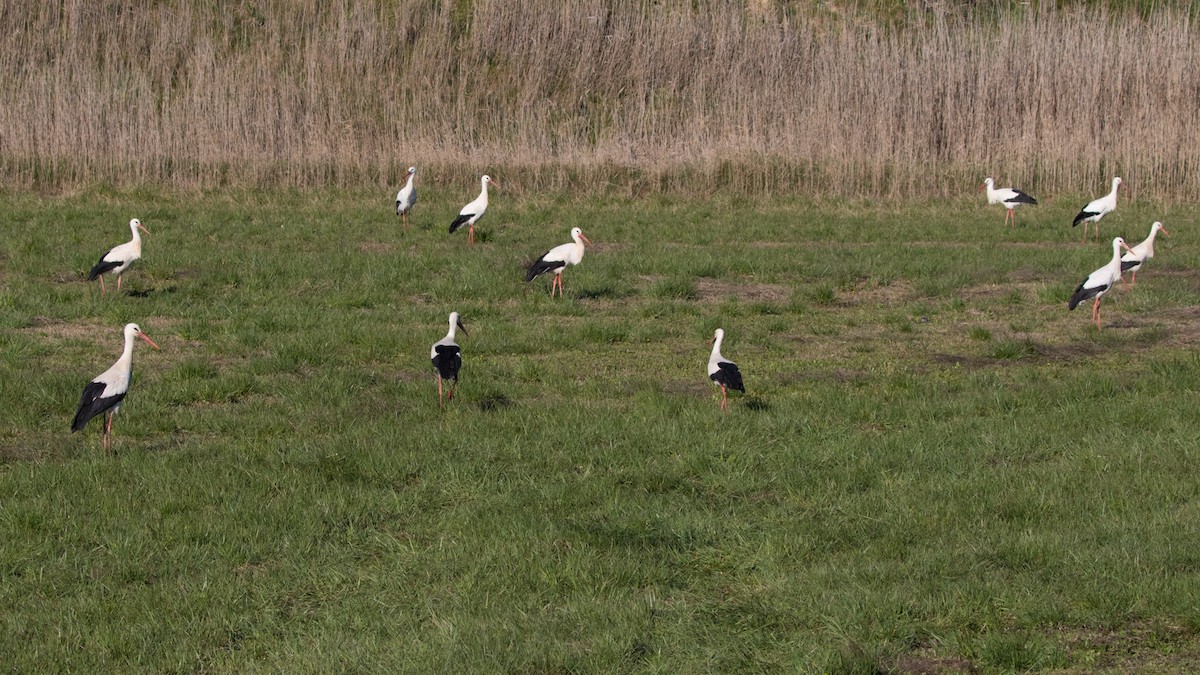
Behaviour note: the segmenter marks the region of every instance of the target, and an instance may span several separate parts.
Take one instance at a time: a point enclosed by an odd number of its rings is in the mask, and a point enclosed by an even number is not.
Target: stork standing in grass
[[[1100,301],[1102,296],[1115,285],[1121,277],[1121,249],[1130,250],[1122,238],[1118,237],[1112,241],[1113,254],[1109,263],[1091,273],[1075,290],[1069,301],[1068,309],[1072,310],[1082,302],[1090,298],[1095,298],[1093,307],[1092,318],[1098,330],[1100,326]]]
[[[135,261],[141,257],[142,245],[139,229],[149,234],[148,230],[142,225],[138,219],[134,218],[129,223],[132,234],[132,240],[113,248],[103,255],[90,271],[87,280],[91,281],[99,277],[102,285],[102,295],[106,291],[102,274],[108,273],[115,274],[118,280],[117,290],[119,291],[121,286],[121,276]]]
[[[1022,204],[1030,204],[1034,205],[1038,203],[1036,199],[1022,191],[1011,188],[994,188],[994,178],[987,177],[980,189],[986,189],[986,193],[988,204],[1002,203],[1006,208],[1005,225],[1011,220],[1012,226],[1015,227],[1015,208]]]
[[[1136,283],[1136,273],[1146,261],[1154,257],[1154,243],[1156,235],[1160,231],[1165,236],[1170,236],[1161,222],[1155,221],[1152,225],[1148,237],[1144,240],[1130,249],[1128,253],[1124,254],[1121,259],[1121,273],[1128,271],[1132,273],[1131,286]]]
[[[431,361],[436,370],[439,395],[439,409],[443,408],[443,381],[450,381],[449,394],[444,400],[448,401],[452,399],[461,366],[461,350],[455,341],[456,330],[461,329],[467,335],[467,331],[461,322],[458,312],[452,312],[449,316],[449,330],[445,337],[433,344],[431,351]]]
[[[584,241],[590,246],[591,242],[583,234],[581,228],[577,227],[571,229],[572,243],[564,244],[554,247],[541,256],[527,268],[526,283],[530,282],[541,274],[552,271],[555,275],[552,284],[552,299],[554,296],[554,290],[557,286],[561,298],[563,296],[562,273],[568,265],[577,265],[581,261],[585,251]]]
[[[1118,188],[1125,184],[1120,177],[1114,177],[1110,193],[1103,197],[1096,199],[1084,206],[1074,219],[1073,228],[1083,221],[1085,227],[1082,240],[1086,242],[1087,223],[1094,223],[1094,237],[1098,241],[1098,222],[1106,215],[1116,209]]]
[[[482,217],[488,206],[488,184],[500,187],[487,175],[482,175],[481,180],[481,193],[476,199],[464,206],[455,220],[449,227],[449,232],[453,233],[464,225],[468,225],[468,244],[472,244],[474,240],[474,224]]]
[[[407,170],[407,179],[406,183],[397,194],[396,199],[396,213],[402,218],[402,225],[407,226],[407,214],[415,204],[417,200],[417,193],[414,184],[416,169],[415,165]]]
[[[140,338],[155,348],[160,348],[140,328],[137,324],[131,323],[124,326],[124,348],[121,356],[109,369],[92,380],[84,389],[79,407],[71,425],[72,432],[80,431],[90,419],[98,415],[105,415],[102,433],[102,445],[106,451],[110,449],[113,417],[120,408],[124,398],[128,392],[132,377],[132,356],[135,338]]]
[[[722,394],[721,409],[728,414],[727,388],[745,393],[742,376],[736,364],[724,358],[721,354],[720,350],[725,333],[723,329],[717,328],[711,341],[712,348],[707,367],[709,377],[721,390]]]

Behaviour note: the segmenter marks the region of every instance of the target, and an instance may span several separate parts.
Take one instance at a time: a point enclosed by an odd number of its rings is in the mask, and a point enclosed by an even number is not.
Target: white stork
[[[124,326],[124,348],[121,356],[110,368],[95,378],[84,388],[80,404],[71,426],[72,433],[82,430],[90,419],[98,415],[106,415],[105,423],[102,432],[103,446],[106,451],[110,448],[113,417],[120,408],[130,386],[132,374],[132,356],[135,338],[140,338],[155,348],[160,348],[140,328],[137,324],[131,323]]]
[[[723,329],[717,328],[711,341],[712,349],[708,362],[707,371],[710,379],[721,388],[722,396],[721,409],[728,413],[727,388],[745,393],[742,376],[736,364],[727,360],[721,355],[720,350],[725,333]]]
[[[461,367],[461,350],[455,341],[456,330],[461,329],[467,335],[467,331],[461,322],[458,312],[451,312],[449,316],[449,330],[445,337],[433,344],[431,351],[431,361],[437,373],[437,379],[439,394],[439,410],[443,405],[443,381],[447,379],[451,382],[448,395],[445,400],[451,400],[458,377],[458,373]]]
[[[1122,238],[1118,237],[1113,240],[1113,256],[1109,263],[1091,273],[1075,290],[1069,301],[1068,309],[1072,310],[1080,303],[1090,298],[1095,298],[1092,316],[1098,330],[1100,326],[1100,299],[1121,277],[1121,249],[1130,250]]]
[[[407,181],[397,194],[396,199],[396,211],[397,215],[401,216],[402,224],[407,228],[407,214],[415,204],[417,200],[417,193],[414,186],[414,179],[416,171],[416,166],[407,169]]]
[[[1121,272],[1132,271],[1131,285],[1136,283],[1136,273],[1145,262],[1154,257],[1154,241],[1157,233],[1161,231],[1163,235],[1169,237],[1169,233],[1159,220],[1152,224],[1148,237],[1144,240],[1130,249],[1121,259]]]
[[[554,296],[554,288],[558,288],[560,298],[563,294],[561,274],[568,265],[576,265],[580,263],[585,251],[584,242],[591,243],[583,234],[581,228],[575,227],[571,231],[573,243],[563,244],[553,248],[541,256],[527,268],[526,283],[530,282],[538,276],[547,272],[553,271],[555,275],[552,285],[552,299]]]
[[[474,224],[482,217],[488,206],[488,184],[500,187],[487,175],[482,175],[481,180],[481,193],[477,198],[462,208],[459,214],[449,228],[449,232],[453,233],[459,229],[465,224],[469,227],[468,244],[474,243]]]
[[[986,193],[988,204],[1002,203],[1006,208],[1005,225],[1011,220],[1013,228],[1015,226],[1015,215],[1014,208],[1022,204],[1038,204],[1037,200],[1031,196],[1019,190],[1012,188],[994,188],[994,178],[987,177],[980,189],[986,189]]]
[[[1103,197],[1093,200],[1081,209],[1074,219],[1072,227],[1076,226],[1083,221],[1085,226],[1083,237],[1083,241],[1086,242],[1087,222],[1095,223],[1095,239],[1098,240],[1098,223],[1101,218],[1116,209],[1118,188],[1125,184],[1120,177],[1114,177],[1110,193]]]
[[[142,225],[138,219],[134,218],[129,223],[132,234],[132,240],[113,248],[103,255],[90,271],[87,279],[90,281],[100,277],[103,295],[106,291],[102,274],[107,272],[117,275],[118,281],[117,291],[121,290],[121,276],[135,261],[141,257],[142,244],[139,229],[149,234],[148,230]]]

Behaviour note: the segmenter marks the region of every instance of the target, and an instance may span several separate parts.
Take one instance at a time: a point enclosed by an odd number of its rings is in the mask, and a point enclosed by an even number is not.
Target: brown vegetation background
[[[55,189],[99,182],[201,188],[229,186],[396,186],[407,165],[418,164],[433,174],[493,172],[534,190],[700,190],[713,183],[743,193],[794,192],[849,196],[960,195],[991,174],[1029,190],[1102,192],[1117,173],[1139,191],[1175,199],[1200,195],[1200,37],[1188,15],[1167,9],[1146,14],[1039,8],[970,14],[931,11],[918,21],[890,22],[861,14],[798,10],[794,3],[562,1],[558,0],[262,0],[254,2],[8,0],[0,8],[0,184],[16,189]]]

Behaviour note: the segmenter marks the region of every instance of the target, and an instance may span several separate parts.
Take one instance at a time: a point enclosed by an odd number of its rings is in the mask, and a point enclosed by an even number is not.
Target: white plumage
[[[1007,210],[1005,220],[1006,225],[1010,220],[1015,228],[1015,214],[1014,209],[1021,204],[1037,205],[1037,200],[1024,192],[1011,188],[994,188],[994,178],[988,177],[984,182],[982,188],[986,189],[986,195],[989,204],[1002,203]]]
[[[1118,237],[1112,241],[1113,254],[1109,263],[1091,273],[1075,290],[1069,301],[1068,309],[1072,310],[1080,303],[1090,298],[1095,298],[1092,317],[1098,329],[1100,328],[1100,299],[1121,277],[1121,249],[1130,250],[1122,238]]]
[[[1098,225],[1099,220],[1116,209],[1118,188],[1124,184],[1120,177],[1114,177],[1110,193],[1092,201],[1082,208],[1073,221],[1073,228],[1082,222],[1085,226],[1082,240],[1086,242],[1087,222],[1095,223],[1095,239],[1099,238]]]
[[[1130,249],[1121,259],[1121,273],[1128,271],[1132,273],[1131,284],[1136,284],[1136,273],[1146,261],[1154,257],[1154,242],[1157,233],[1161,231],[1163,235],[1169,237],[1169,234],[1161,222],[1155,221],[1152,225],[1148,237],[1144,240]]]
[[[417,193],[414,185],[414,181],[416,170],[416,166],[409,168],[407,172],[407,179],[406,183],[397,194],[396,199],[396,213],[401,216],[402,224],[407,226],[407,214],[415,204],[417,200]]]
[[[708,376],[721,390],[722,394],[721,409],[728,414],[727,389],[745,392],[742,376],[737,365],[722,356],[720,351],[725,333],[723,329],[718,328],[714,331],[714,336],[711,341],[712,347],[707,368]]]
[[[452,399],[461,366],[461,350],[455,341],[456,329],[462,329],[465,335],[466,330],[460,319],[460,315],[456,312],[451,312],[449,316],[449,330],[445,337],[433,344],[431,348],[431,361],[437,373],[437,378],[439,397],[439,409],[443,404],[443,381],[450,380],[449,394],[445,400]]]
[[[113,415],[120,409],[121,404],[129,389],[132,377],[132,355],[135,338],[140,338],[158,350],[158,346],[136,324],[130,323],[124,327],[124,348],[121,356],[111,367],[92,380],[84,389],[79,407],[72,423],[72,433],[81,430],[90,419],[98,415],[106,415],[106,420],[102,434],[104,449],[109,449]]]
[[[463,207],[455,221],[450,225],[449,232],[453,233],[464,225],[468,225],[468,245],[474,242],[473,225],[482,217],[488,206],[488,184],[500,187],[487,175],[482,175],[481,180],[481,193],[477,198]]]
[[[134,218],[129,223],[133,238],[129,242],[116,246],[103,255],[90,271],[87,277],[89,281],[100,278],[102,286],[102,294],[106,291],[102,274],[109,273],[117,275],[119,292],[121,284],[121,276],[135,261],[141,257],[142,245],[139,229],[149,234],[148,230],[142,225],[138,219]]]
[[[552,285],[552,297],[556,287],[562,297],[562,272],[569,265],[576,265],[581,261],[585,251],[584,242],[591,243],[583,234],[581,228],[577,227],[571,229],[572,243],[564,244],[554,247],[541,256],[527,268],[526,283],[530,282],[541,274],[553,271],[555,275]]]

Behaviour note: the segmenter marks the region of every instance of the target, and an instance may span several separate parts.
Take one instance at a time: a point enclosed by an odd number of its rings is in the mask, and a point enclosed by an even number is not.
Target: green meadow
[[[455,190],[423,185],[410,230],[401,229],[388,192],[86,190],[65,196],[4,195],[0,271],[0,663],[13,672],[837,672],[1188,671],[1200,668],[1200,355],[1200,251],[1193,242],[1197,208],[1128,197],[1101,223],[1102,241],[1081,245],[1070,218],[1092,195],[1041,195],[1042,206],[1019,209],[1014,230],[980,197],[908,204],[716,195],[709,199],[528,196],[501,176],[472,248],[445,228],[474,192],[470,175]],[[133,388],[116,420],[114,453],[101,450],[98,420],[74,436],[68,430],[82,387],[119,356],[123,323],[134,321],[163,348],[135,347]],[[1170,230],[1136,280],[1104,297],[1102,330],[1089,325],[1089,305],[1067,312],[1070,291],[1110,256],[1113,235],[1140,242],[1156,219]],[[568,237],[578,225],[595,245],[564,276],[566,299],[549,299],[549,277],[525,285],[522,266]],[[463,374],[455,399],[439,412],[429,347],[446,333],[448,312],[463,314]],[[100,254],[128,239],[131,216],[151,231],[119,294],[83,279]],[[727,330],[723,354],[740,365],[748,389],[724,416],[704,367],[715,328]]]

